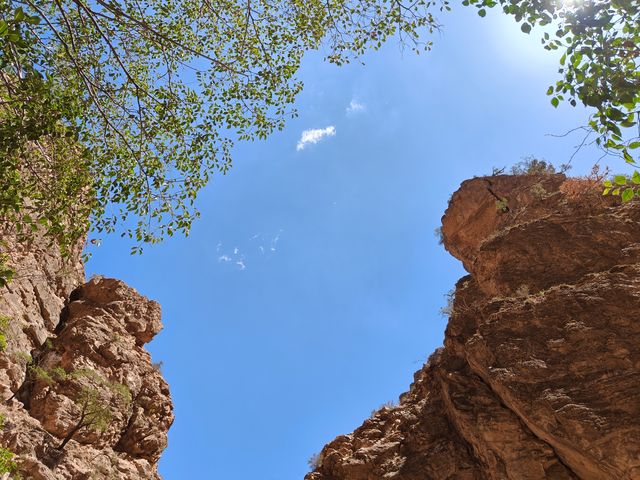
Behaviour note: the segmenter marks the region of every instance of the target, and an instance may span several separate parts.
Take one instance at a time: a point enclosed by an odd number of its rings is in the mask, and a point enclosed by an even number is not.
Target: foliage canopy
[[[98,233],[118,230],[135,241],[134,252],[144,243],[154,243],[177,232],[187,234],[198,213],[194,204],[197,194],[216,172],[225,174],[231,166],[233,141],[263,138],[283,126],[286,119],[296,115],[292,105],[303,84],[295,77],[305,51],[324,48],[327,60],[341,66],[395,36],[417,52],[431,47],[422,34],[438,28],[434,10],[449,10],[448,0],[285,0],[281,2],[220,0],[0,0],[0,218],[14,226],[19,239],[30,239],[44,231],[65,249],[83,236],[90,224]],[[543,44],[548,50],[563,50],[559,81],[548,89],[552,104],[580,102],[596,109],[589,123],[600,145],[635,165],[634,152],[640,149],[640,135],[635,133],[640,115],[640,5],[634,0],[463,0],[463,4],[476,6],[481,17],[486,15],[486,9],[498,6],[522,24],[521,29],[528,34],[535,25],[554,25],[555,34],[544,33]]]
[[[193,205],[197,194],[215,171],[225,173],[231,165],[231,148],[234,141],[262,138],[283,126],[286,119],[296,114],[291,105],[303,86],[296,76],[304,52],[324,47],[328,61],[341,65],[396,36],[416,50],[431,46],[421,41],[421,30],[432,31],[438,26],[430,10],[440,1],[439,8],[448,10],[447,0],[327,0],[287,0],[283,2],[215,0],[0,0],[0,70],[3,122],[0,145],[0,215],[16,220],[23,236],[41,227],[67,245],[85,232],[89,221],[98,232],[119,229],[138,243],[154,243],[175,232],[187,234],[197,213]]]

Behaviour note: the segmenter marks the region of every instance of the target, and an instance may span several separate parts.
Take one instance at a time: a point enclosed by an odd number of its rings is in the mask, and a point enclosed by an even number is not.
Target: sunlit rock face
[[[9,319],[6,331],[7,347],[0,355],[0,393],[5,401],[0,404],[0,414],[4,416],[4,427],[0,432],[0,446],[14,452],[18,470],[24,479],[158,479],[157,462],[167,443],[167,432],[173,421],[173,408],[168,387],[144,347],[162,328],[159,306],[118,280],[95,278],[85,283],[83,266],[79,259],[79,250],[66,259],[61,258],[56,248],[44,249],[17,245],[9,243],[11,263],[17,267],[15,280],[0,290],[0,313]],[[101,427],[97,422],[76,432],[63,448],[59,448],[82,417],[83,401],[88,391],[100,408],[105,420]]]
[[[453,197],[442,221],[445,248],[463,263],[469,275],[458,281],[444,344],[415,375],[415,380],[396,408],[382,408],[351,434],[340,436],[323,448],[314,471],[305,480],[546,479],[640,479],[640,247],[640,207],[636,204],[619,205],[614,199],[601,197],[597,183],[566,178],[562,175],[529,175],[475,178],[463,183]]]

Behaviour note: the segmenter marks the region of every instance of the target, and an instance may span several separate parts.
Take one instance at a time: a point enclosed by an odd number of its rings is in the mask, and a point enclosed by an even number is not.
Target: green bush
[[[130,389],[125,385],[121,383],[115,382],[108,382],[107,385],[112,391],[119,396],[121,401],[127,406],[132,402],[132,395]]]
[[[17,468],[17,464],[13,460],[14,454],[8,449],[0,447],[0,474],[8,473],[12,473],[16,472]]]
[[[50,386],[54,385],[54,383],[61,382],[67,380],[70,374],[60,366],[49,369],[46,369],[34,364],[30,364],[28,367],[28,370],[32,377],[45,383]]]
[[[0,351],[4,351],[7,346],[6,330],[8,327],[9,323],[11,319],[4,315],[0,315]]]
[[[13,354],[14,359],[28,366],[32,364],[33,363],[33,359],[31,355],[29,353],[21,351],[18,351]]]
[[[52,374],[49,370],[43,368],[37,365],[28,365],[28,371],[33,379],[39,380],[45,383],[50,386],[54,384],[55,382],[54,378]]]
[[[10,267],[6,263],[6,256],[0,256],[0,287],[5,286],[10,283],[13,278],[15,271]]]

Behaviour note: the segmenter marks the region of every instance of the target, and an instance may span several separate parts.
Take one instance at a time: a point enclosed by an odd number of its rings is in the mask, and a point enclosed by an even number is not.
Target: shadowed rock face
[[[443,219],[443,236],[446,249],[462,262],[469,274],[456,284],[454,306],[443,345],[417,373],[409,391],[401,396],[399,407],[381,409],[353,433],[338,437],[321,450],[318,468],[306,476],[306,480],[545,479],[631,480],[640,478],[640,264],[640,209],[637,204],[618,205],[614,199],[603,198],[594,184],[557,175],[479,177],[463,183],[452,199]]]
[[[149,355],[143,347],[161,330],[160,307],[118,280],[97,278],[85,283],[83,268],[76,255],[64,261],[55,251],[29,249],[15,246],[10,259],[17,268],[16,280],[0,291],[0,313],[10,318],[6,334],[9,346],[0,355],[0,392],[6,401],[0,405],[0,412],[5,418],[4,428],[0,432],[0,445],[13,451],[22,477],[36,480],[71,479],[158,479],[157,462],[167,443],[167,432],[173,421],[173,409],[167,384],[152,363]],[[61,452],[58,447],[82,417],[83,392],[91,391],[98,403],[109,413],[106,429],[80,428]]]

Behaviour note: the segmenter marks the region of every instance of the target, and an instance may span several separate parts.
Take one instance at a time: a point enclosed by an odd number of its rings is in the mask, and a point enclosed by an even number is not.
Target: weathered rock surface
[[[10,262],[16,269],[15,279],[0,291],[0,314],[9,318],[6,334],[8,347],[0,353],[0,393],[5,400],[0,403],[0,414],[4,416],[4,426],[0,432],[0,446],[14,452],[20,476],[36,480],[73,479],[159,479],[156,464],[167,443],[167,432],[173,421],[173,409],[167,384],[143,347],[162,329],[159,304],[145,298],[123,283],[114,279],[96,278],[85,283],[83,267],[77,251],[68,259],[62,259],[55,248],[38,250],[5,242],[9,244]],[[63,449],[58,448],[83,419],[83,408],[89,425],[77,429]]]
[[[409,391],[401,396],[398,407],[381,409],[352,434],[339,436],[321,450],[316,470],[306,475],[306,480],[546,479],[625,480],[640,479],[640,276],[640,209],[637,204],[618,205],[612,198],[603,198],[594,184],[557,175],[481,177],[464,182],[451,201],[442,222],[445,248],[463,263],[470,275],[459,280],[444,344],[417,373]]]

